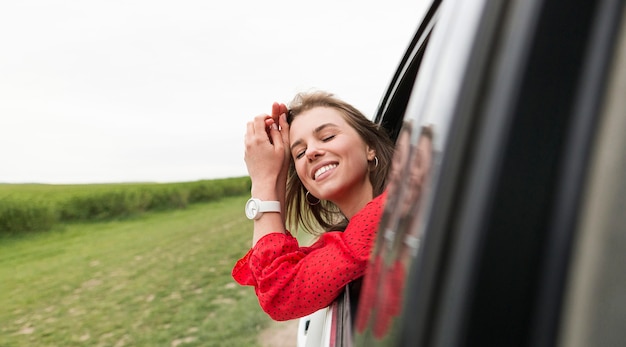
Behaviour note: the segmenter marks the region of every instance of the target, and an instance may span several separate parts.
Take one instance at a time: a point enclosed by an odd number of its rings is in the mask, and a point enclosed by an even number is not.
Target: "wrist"
[[[250,198],[246,203],[245,207],[245,211],[246,215],[249,219],[258,220],[266,213],[278,213],[280,217],[281,209],[281,205],[279,201],[264,201],[257,198]]]
[[[275,189],[268,189],[264,187],[260,187],[256,190],[254,186],[251,190],[251,197],[267,201],[270,201],[279,200],[278,195]]]
[[[280,201],[280,199],[276,198],[275,195],[262,195],[251,194],[250,199],[257,199],[263,201]]]

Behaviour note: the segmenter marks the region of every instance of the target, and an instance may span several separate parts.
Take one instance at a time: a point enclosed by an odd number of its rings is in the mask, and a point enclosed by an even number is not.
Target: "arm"
[[[277,191],[278,199],[284,211],[286,211],[285,197],[286,195],[286,186],[288,170],[291,160],[291,155],[289,149],[289,126],[286,117],[288,110],[285,104],[280,104],[275,102],[272,107],[272,119],[274,124],[278,124],[284,148],[285,154],[282,167],[277,180]],[[284,226],[286,222],[286,213],[282,212],[283,222]]]
[[[249,253],[238,262],[233,271],[233,277],[241,284],[254,286],[262,308],[275,320],[287,320],[304,316],[329,305],[341,292],[346,284],[362,276],[367,264],[382,212],[383,195],[371,202],[354,217],[344,232],[326,232],[312,247],[299,247],[297,241],[289,234],[273,234],[263,237]]]
[[[282,213],[266,213],[254,222],[253,247],[262,237],[272,233],[283,233],[285,229],[284,218],[284,188],[280,188],[280,179],[284,164],[286,160],[283,139],[277,125],[269,115],[258,115],[253,121],[248,123],[245,139],[245,160],[252,183],[251,195],[262,200],[281,201]]]
[[[286,320],[299,318],[312,313],[331,304],[341,292],[348,283],[362,276],[367,264],[367,257],[359,256],[347,245],[340,232],[330,232],[323,235],[318,242],[311,247],[299,248],[288,240],[282,247],[288,251],[271,261],[267,260],[269,254],[265,253],[253,254],[250,260],[250,265],[254,270],[258,283],[255,289],[261,307],[272,318],[276,320]],[[265,241],[272,242],[271,238],[260,241]]]

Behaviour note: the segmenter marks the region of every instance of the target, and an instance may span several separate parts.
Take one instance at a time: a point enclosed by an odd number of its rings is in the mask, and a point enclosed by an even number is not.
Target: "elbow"
[[[286,310],[278,309],[275,307],[266,307],[262,306],[263,311],[273,320],[276,321],[286,321],[296,319],[302,317],[297,314],[298,313],[291,311],[293,310]]]

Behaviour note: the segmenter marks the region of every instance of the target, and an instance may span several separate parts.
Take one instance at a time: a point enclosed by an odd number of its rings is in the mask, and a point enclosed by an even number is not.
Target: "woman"
[[[254,286],[262,308],[275,320],[287,320],[305,316],[329,305],[341,292],[347,284],[363,275],[379,223],[385,196],[383,192],[393,150],[393,146],[386,133],[351,106],[328,93],[316,92],[296,95],[289,107],[275,103],[272,108],[272,115],[260,115],[247,125],[245,161],[252,181],[252,198],[257,200],[248,204],[248,216],[254,220],[254,232],[252,248],[234,267],[233,276],[239,284]],[[310,247],[301,247],[285,226],[285,220],[295,230],[301,228],[320,236]],[[270,207],[259,216],[257,212],[259,199]]]

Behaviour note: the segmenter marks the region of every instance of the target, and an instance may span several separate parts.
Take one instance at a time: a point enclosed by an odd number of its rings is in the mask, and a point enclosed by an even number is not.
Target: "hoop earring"
[[[305,195],[306,200],[309,205],[312,206],[319,204],[321,201],[320,199],[315,197],[311,195],[309,191],[307,191]],[[317,200],[314,200],[312,201],[310,197],[312,197]]]
[[[379,163],[379,158],[378,160],[377,156],[375,156],[374,161],[375,164],[373,169],[368,168],[368,172],[369,170],[370,172],[375,170],[378,167]]]

